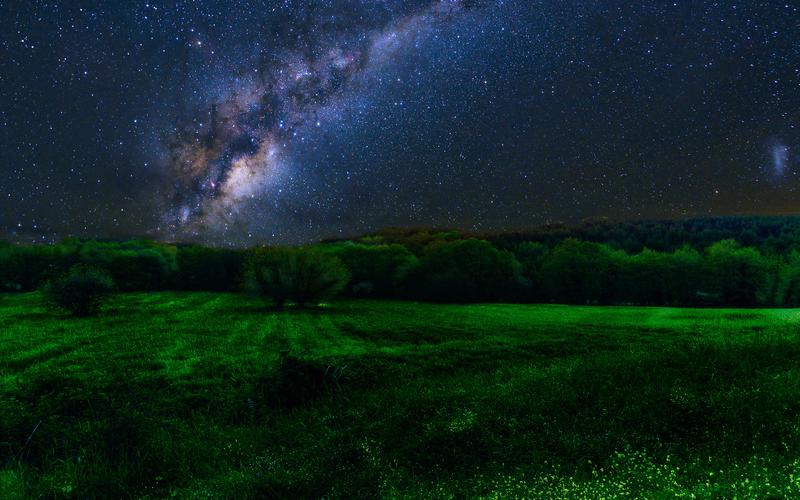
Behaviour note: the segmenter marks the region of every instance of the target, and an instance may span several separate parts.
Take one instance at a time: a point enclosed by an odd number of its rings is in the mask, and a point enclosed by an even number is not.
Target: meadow
[[[367,300],[330,302],[317,308],[272,310],[255,296],[203,291],[117,294],[103,314],[82,319],[42,308],[38,292],[0,296],[0,497],[273,498],[481,497],[486,498],[710,497],[800,496],[800,311],[789,309],[693,309],[492,304],[452,305]]]

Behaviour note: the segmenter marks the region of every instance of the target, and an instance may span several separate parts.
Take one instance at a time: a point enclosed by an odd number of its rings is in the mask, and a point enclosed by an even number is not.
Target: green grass
[[[795,310],[704,310],[659,308],[498,305],[455,306],[373,301],[337,302],[315,311],[269,311],[256,298],[202,292],[119,295],[106,313],[95,318],[75,318],[42,310],[37,293],[0,297],[0,498],[41,497],[316,498],[435,497],[538,498],[799,496],[800,489],[800,313]]]

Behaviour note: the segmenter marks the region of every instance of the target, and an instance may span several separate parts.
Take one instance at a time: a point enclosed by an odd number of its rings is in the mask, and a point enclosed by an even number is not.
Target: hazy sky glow
[[[591,216],[631,219],[743,213],[797,213],[800,81],[799,11],[791,2],[627,2],[504,0],[266,0],[86,2],[33,1],[0,3],[0,238],[49,241],[67,236],[118,237],[136,235],[234,245],[301,241],[359,233],[386,226],[438,226],[493,231],[524,228],[552,220],[574,221]]]

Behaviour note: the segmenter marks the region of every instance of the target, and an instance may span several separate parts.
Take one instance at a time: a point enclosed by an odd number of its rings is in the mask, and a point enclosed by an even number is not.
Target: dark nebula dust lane
[[[798,8],[791,3],[629,2],[494,0],[358,0],[62,2],[38,1],[0,3],[0,230],[3,238],[50,241],[67,236],[118,237],[137,235],[220,244],[293,243],[393,226],[441,226],[487,231],[518,229],[554,220],[575,221],[585,217],[660,218],[721,214],[797,212],[797,173],[800,168],[800,32]]]

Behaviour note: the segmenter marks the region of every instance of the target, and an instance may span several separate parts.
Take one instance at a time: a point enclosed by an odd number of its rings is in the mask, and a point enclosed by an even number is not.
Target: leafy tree
[[[409,288],[415,295],[429,300],[463,302],[491,301],[515,296],[522,286],[521,267],[511,252],[498,250],[485,240],[467,239],[442,244],[428,250],[419,261],[419,265],[411,271],[408,277]]]
[[[67,310],[77,316],[85,316],[97,314],[114,289],[113,280],[105,273],[98,269],[79,264],[74,266],[63,276],[52,280],[46,283],[43,289],[43,295],[46,305]]]
[[[528,284],[526,298],[533,301],[544,300],[546,297],[541,286],[543,281],[542,272],[542,266],[550,250],[545,244],[536,242],[523,242],[516,247],[514,252],[521,265],[522,275]]]
[[[171,273],[177,268],[176,257],[177,250],[174,246],[161,244],[146,240],[133,240],[122,242],[81,241],[71,240],[64,243],[63,247],[74,247],[79,257],[81,262],[105,270],[114,280],[119,289],[126,291],[149,290],[161,289],[166,285]]]
[[[795,249],[779,263],[775,297],[775,304],[792,307],[800,306],[800,254]]]
[[[548,296],[555,301],[574,304],[581,303],[612,303],[617,297],[617,287],[621,271],[621,264],[626,255],[621,251],[616,251],[603,244],[582,241],[572,238],[568,238],[557,245],[542,263],[543,286]]]
[[[311,247],[294,249],[278,261],[277,272],[280,282],[285,285],[289,296],[301,307],[311,302],[316,302],[322,299],[334,296],[342,290],[350,278],[348,270],[337,257],[325,253],[317,249]]]
[[[624,259],[623,274],[617,286],[622,301],[632,303],[647,305],[691,305],[697,301],[697,292],[702,286],[702,273],[703,265],[702,256],[695,250],[689,247],[683,247],[671,253],[659,252],[648,249]]]
[[[739,307],[752,307],[761,303],[766,302],[764,294],[768,281],[768,264],[758,250],[751,248],[743,248],[734,240],[728,239],[717,242],[707,248],[706,252],[712,275],[711,284],[713,291],[718,294],[721,304]]]
[[[279,271],[282,264],[287,261],[292,250],[288,248],[278,247],[258,247],[250,251],[246,264],[246,284],[249,289],[262,296],[270,298],[277,309],[282,309],[289,297],[289,284],[283,280],[283,276]]]
[[[349,292],[354,295],[372,295],[386,297],[397,295],[398,285],[405,270],[416,264],[417,258],[407,249],[401,245],[396,244],[384,245],[372,245],[350,244],[335,251],[335,255],[342,261],[349,271],[351,276]]]
[[[685,245],[671,253],[666,262],[666,270],[658,279],[662,282],[665,292],[665,305],[683,306],[696,304],[697,298],[697,292],[703,286],[705,272],[702,256],[697,250]]]
[[[271,297],[277,308],[282,308],[287,300],[292,300],[302,307],[309,303],[333,296],[340,292],[350,278],[347,269],[338,258],[313,248],[265,248],[252,251],[248,265],[249,283],[260,294]]]
[[[177,248],[177,269],[174,274],[173,285],[179,289],[188,290],[234,291],[241,286],[244,272],[245,251],[204,247],[196,245],[189,245]]]
[[[162,289],[167,280],[169,272],[168,264],[164,256],[155,250],[146,249],[138,251],[120,251],[108,252],[105,267],[120,289],[126,291],[142,291]]]
[[[77,262],[76,256],[68,251],[58,246],[33,245],[29,246],[17,245],[10,245],[0,248],[0,288],[15,291],[31,291],[37,289],[50,278],[64,272],[73,264]]]

